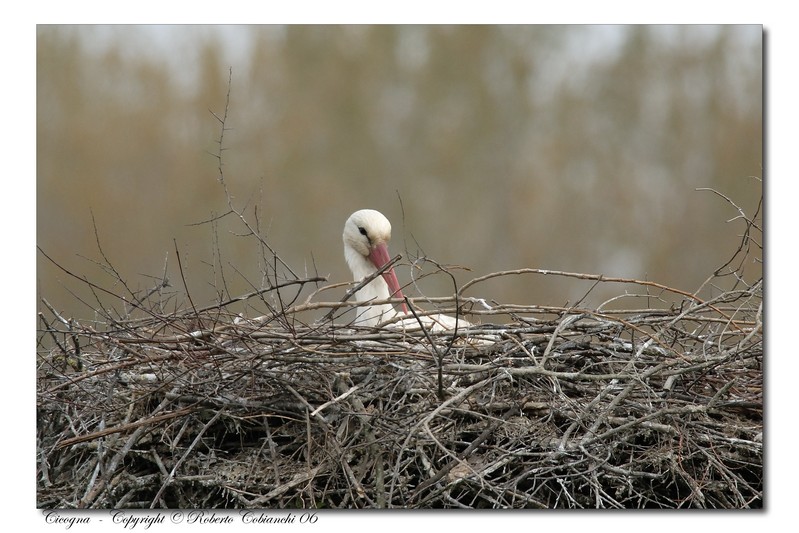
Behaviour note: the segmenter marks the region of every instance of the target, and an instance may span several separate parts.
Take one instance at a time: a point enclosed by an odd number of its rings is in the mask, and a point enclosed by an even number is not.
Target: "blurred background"
[[[393,223],[392,253],[405,255],[397,273],[402,284],[412,280],[408,263],[421,256],[470,269],[453,269],[458,283],[504,269],[539,268],[651,280],[683,290],[696,291],[738,248],[745,225],[731,205],[718,195],[696,188],[712,188],[728,196],[749,216],[754,215],[762,194],[763,101],[762,26],[37,26],[37,245],[63,268],[112,292],[123,294],[117,274],[135,291],[146,292],[167,274],[175,307],[186,306],[183,278],[197,307],[263,287],[275,266],[238,217],[229,215],[228,197],[218,178],[219,121],[230,89],[222,168],[231,202],[291,269],[277,265],[278,277],[328,275],[330,284],[351,279],[342,254],[341,230],[350,213],[365,206],[382,211]],[[507,303],[561,305],[581,299],[593,282],[526,274],[475,285],[466,295]],[[97,301],[93,292],[38,253],[36,292],[66,316],[93,318]],[[452,279],[439,273],[406,290],[407,295],[452,295]],[[595,306],[631,287],[604,283],[590,293],[584,305]],[[745,261],[744,279],[761,277],[760,256]],[[344,288],[320,296],[325,302],[339,298]]]

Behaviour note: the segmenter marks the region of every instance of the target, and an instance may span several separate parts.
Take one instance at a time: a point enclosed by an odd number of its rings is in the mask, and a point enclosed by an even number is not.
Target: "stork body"
[[[388,246],[391,236],[391,225],[387,218],[375,210],[365,209],[353,213],[346,222],[343,233],[344,251],[345,258],[356,283],[375,273],[389,262]],[[402,298],[403,296],[395,273],[392,266],[356,292],[354,297],[357,302],[365,302],[385,300],[393,297]],[[359,325],[376,326],[380,323],[394,318],[397,314],[392,305],[388,303],[363,306],[359,308],[355,323]],[[403,311],[407,310],[403,303]]]
[[[360,282],[380,269],[389,262],[388,243],[391,237],[391,225],[387,218],[378,211],[367,209],[354,212],[345,223],[343,237],[345,258],[356,282]],[[409,314],[403,302],[403,313],[398,313],[390,303],[366,305],[359,308],[355,321],[355,325],[376,326],[388,322],[387,326],[407,330],[420,328],[420,324],[434,331],[450,330],[456,328],[456,319],[445,315],[420,316],[419,319]],[[355,300],[363,303],[403,297],[396,275],[392,266],[356,292],[354,296]],[[457,319],[457,327],[469,327],[469,323],[462,319]]]

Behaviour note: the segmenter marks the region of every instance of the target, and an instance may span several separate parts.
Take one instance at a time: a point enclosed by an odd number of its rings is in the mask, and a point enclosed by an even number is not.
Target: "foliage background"
[[[738,214],[718,196],[694,189],[709,186],[727,195],[751,215],[760,201],[763,152],[762,27],[754,26],[39,26],[37,30],[37,244],[64,267],[87,278],[112,283],[94,262],[102,260],[96,241],[123,277],[144,290],[166,269],[174,287],[181,284],[174,253],[176,244],[194,301],[214,301],[221,293],[242,294],[262,283],[256,248],[230,219],[196,225],[228,210],[213,158],[219,126],[209,111],[222,112],[232,67],[231,105],[225,144],[225,176],[236,203],[258,219],[268,241],[296,271],[329,275],[332,283],[350,278],[341,253],[340,233],[344,221],[353,210],[368,206],[383,211],[394,224],[393,251],[465,266],[473,271],[456,273],[459,281],[498,270],[533,267],[648,279],[693,291],[737,248],[744,224],[726,223]],[[578,299],[592,284],[517,276],[481,284],[478,296],[501,301],[560,305]],[[68,316],[90,317],[93,311],[73,298],[73,293],[92,304],[82,286],[37,256],[38,293]],[[417,288],[427,294],[451,294],[449,278],[438,275]],[[760,263],[751,263],[744,272],[753,279],[760,278]],[[600,288],[588,297],[594,306],[607,296]],[[403,266],[398,276],[408,282],[411,272]]]

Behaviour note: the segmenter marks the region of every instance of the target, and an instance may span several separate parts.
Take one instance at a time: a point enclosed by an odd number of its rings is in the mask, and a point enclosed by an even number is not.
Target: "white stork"
[[[345,223],[343,234],[344,252],[345,258],[356,283],[372,275],[390,261],[388,246],[391,236],[391,225],[387,218],[377,210],[365,209],[354,212]],[[419,322],[415,317],[409,314],[404,302],[402,305],[404,318],[398,321],[391,321],[399,316],[390,303],[360,306],[354,324],[374,327],[391,320],[387,326],[403,329],[419,329]],[[367,302],[394,298],[404,298],[395,272],[392,266],[356,292],[354,297],[357,302]],[[424,327],[429,327],[434,331],[450,330],[456,328],[456,319],[445,315],[419,316]],[[462,328],[472,325],[463,319],[457,319],[457,327]]]

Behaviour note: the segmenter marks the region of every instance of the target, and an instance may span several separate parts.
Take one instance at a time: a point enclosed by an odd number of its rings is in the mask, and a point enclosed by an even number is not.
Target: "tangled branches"
[[[703,301],[690,297],[668,310],[636,309],[606,311],[494,305],[460,296],[462,311],[481,316],[486,324],[461,331],[453,344],[450,334],[363,329],[346,324],[351,303],[315,304],[331,317],[306,324],[290,316],[304,306],[277,310],[255,322],[237,321],[221,307],[90,327],[57,316],[43,321],[42,336],[52,339],[51,348],[40,350],[38,369],[38,505],[43,507],[324,508],[515,508],[548,507],[648,508],[657,507],[744,508],[762,506],[762,283],[758,282]],[[447,351],[439,362],[429,340]],[[501,316],[511,317],[500,326],[488,324]],[[437,395],[439,374],[443,382],[444,400]],[[436,303],[454,305],[454,298]]]

